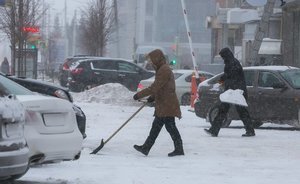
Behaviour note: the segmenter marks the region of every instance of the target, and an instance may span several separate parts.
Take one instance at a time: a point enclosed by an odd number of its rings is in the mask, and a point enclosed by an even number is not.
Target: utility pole
[[[116,32],[117,36],[116,34],[117,42],[117,57],[120,57],[120,39],[119,30],[118,15],[118,9],[117,0],[113,0],[114,15],[114,19],[116,27]]]
[[[19,0],[18,8],[19,18],[18,35],[18,75],[16,76],[20,77],[18,76],[24,77],[24,72],[25,68],[23,60],[23,39],[22,28],[24,23],[23,14],[23,10],[24,4],[23,0]]]
[[[76,53],[76,40],[77,26],[77,11],[75,10],[73,21],[73,36],[72,34],[73,39],[71,40],[73,40],[72,49],[72,55],[74,56]]]
[[[260,21],[256,28],[255,37],[253,42],[250,46],[250,49],[249,58],[246,63],[248,65],[253,65],[251,66],[258,65],[259,63],[259,61],[257,61],[259,49],[260,49],[264,36],[265,38],[265,34],[268,30],[269,22],[271,16],[272,16],[275,3],[276,0],[268,0],[265,6],[264,5],[264,10]]]
[[[13,0],[12,3],[13,3],[10,10],[11,12],[11,16],[12,24],[10,29],[12,34],[12,39],[11,52],[11,56],[12,66],[11,71],[12,75],[16,75],[15,70],[16,72],[16,37],[15,32],[16,34],[15,29],[16,25],[15,18],[16,20],[15,15],[16,5],[15,0]]]
[[[69,53],[69,43],[67,29],[67,4],[66,0],[65,1],[65,10],[64,14],[65,12],[64,16],[65,26],[64,25],[65,29],[65,58],[68,57]]]

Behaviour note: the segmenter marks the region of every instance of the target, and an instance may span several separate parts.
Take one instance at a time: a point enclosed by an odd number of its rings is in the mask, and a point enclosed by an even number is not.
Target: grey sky
[[[66,1],[67,5],[67,17],[69,20],[73,17],[75,9],[76,10],[81,10],[79,9],[85,7],[85,4],[90,0],[46,0],[44,1],[46,2],[50,5],[51,11],[54,14],[61,14],[61,16],[63,16],[65,11],[65,1]]]

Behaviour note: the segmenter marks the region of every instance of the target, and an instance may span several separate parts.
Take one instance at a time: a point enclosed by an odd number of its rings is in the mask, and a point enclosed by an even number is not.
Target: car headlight
[[[59,89],[54,92],[54,93],[57,97],[70,101],[68,95],[62,90]]]

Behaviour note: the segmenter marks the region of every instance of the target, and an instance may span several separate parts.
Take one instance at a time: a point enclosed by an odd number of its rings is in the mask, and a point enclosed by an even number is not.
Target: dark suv
[[[61,86],[62,86],[66,87],[68,82],[69,67],[75,62],[79,60],[91,58],[98,58],[94,56],[84,55],[77,55],[75,56],[66,58],[63,63],[61,67],[59,69],[59,74],[58,78]]]
[[[98,58],[96,59],[92,59],[80,60],[76,62],[72,65],[70,67],[69,87],[71,91],[79,92],[89,88],[108,83],[119,83],[123,85],[132,91],[136,91],[138,85],[141,80],[147,79],[153,76],[154,74],[153,72],[146,70],[130,61],[122,59],[112,58]]]

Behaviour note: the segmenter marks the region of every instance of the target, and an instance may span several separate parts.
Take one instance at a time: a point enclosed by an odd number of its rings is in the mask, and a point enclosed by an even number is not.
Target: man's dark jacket
[[[229,48],[223,48],[219,53],[220,55],[223,59],[225,64],[223,77],[222,75],[221,77],[221,81],[223,81],[225,86],[225,90],[231,89],[235,90],[236,89],[240,89],[244,91],[244,96],[246,100],[247,98],[247,92],[245,79],[243,69],[239,61],[235,58],[234,57],[233,53],[231,52]]]

